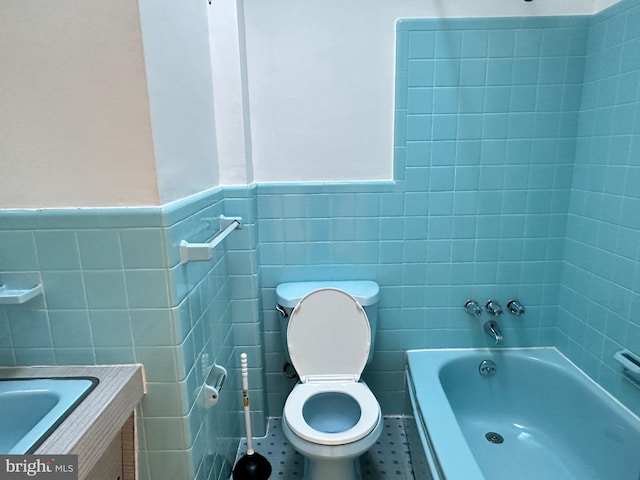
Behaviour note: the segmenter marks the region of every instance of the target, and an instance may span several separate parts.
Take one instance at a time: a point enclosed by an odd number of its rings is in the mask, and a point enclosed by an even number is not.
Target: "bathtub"
[[[640,480],[640,420],[596,384],[555,348],[527,348],[523,349],[473,349],[417,350],[407,352],[407,383],[417,435],[409,435],[409,445],[414,465],[427,465],[426,473],[416,473],[416,479],[422,480],[431,476],[436,480]],[[486,376],[480,374],[480,363],[488,359],[496,365],[484,364]]]

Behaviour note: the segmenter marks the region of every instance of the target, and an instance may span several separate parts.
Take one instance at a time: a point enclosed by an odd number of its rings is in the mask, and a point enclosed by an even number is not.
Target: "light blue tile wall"
[[[640,355],[640,319],[637,314],[640,304],[640,1],[626,0],[594,17],[590,23],[582,103],[579,124],[572,191],[568,217],[567,244],[558,318],[559,337],[558,346],[593,378],[638,414],[640,414],[640,390],[621,375],[619,366],[613,359],[613,353],[624,348]]]
[[[563,262],[564,242],[587,39],[587,18],[408,20],[398,22],[396,78],[395,151],[395,182],[359,184],[258,185],[258,210],[265,324],[266,373],[269,415],[279,415],[292,384],[282,376],[283,353],[278,314],[273,310],[276,284],[285,281],[323,279],[375,279],[381,286],[379,326],[373,363],[365,370],[365,378],[379,399],[386,414],[402,412],[404,353],[407,348],[489,346],[491,341],[481,330],[487,314],[480,319],[468,317],[461,308],[468,297],[484,302],[493,297],[505,305],[510,298],[519,298],[528,308],[524,319],[505,314],[499,319],[507,346],[552,345],[555,341],[555,317]]]
[[[6,285],[43,284],[45,295],[22,305],[0,307],[0,365],[144,363],[148,382],[148,394],[142,404],[139,424],[141,478],[154,480],[182,478],[228,479],[240,434],[239,351],[248,349],[234,340],[232,297],[239,297],[235,277],[246,272],[231,260],[237,248],[256,252],[252,210],[242,210],[246,225],[235,236],[239,243],[227,253],[223,244],[210,262],[179,264],[178,245],[181,240],[204,241],[217,230],[217,217],[225,211],[225,193],[218,189],[157,209],[91,209],[75,211],[5,211],[0,214],[0,276]],[[206,412],[197,399],[208,368],[214,361],[228,368],[230,375],[217,406]],[[264,429],[264,403],[259,396],[262,386],[259,368],[253,368],[257,410],[255,420],[258,433]],[[248,345],[253,359],[262,359],[259,340]],[[252,319],[248,323],[259,330],[259,324]],[[229,200],[230,208],[236,209],[235,201]],[[257,298],[257,284],[251,298]]]

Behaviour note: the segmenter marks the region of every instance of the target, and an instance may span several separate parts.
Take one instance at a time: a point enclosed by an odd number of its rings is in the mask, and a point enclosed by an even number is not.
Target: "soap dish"
[[[625,373],[636,381],[640,381],[640,357],[634,354],[627,350],[623,350],[615,353],[613,358],[618,361],[622,366]]]
[[[0,304],[22,304],[42,294],[43,292],[42,286],[39,284],[29,288],[12,288],[5,285],[0,286]]]

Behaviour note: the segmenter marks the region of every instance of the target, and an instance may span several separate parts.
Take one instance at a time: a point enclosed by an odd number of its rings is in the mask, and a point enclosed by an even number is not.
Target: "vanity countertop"
[[[0,367],[0,378],[9,379],[18,378],[83,377],[94,377],[99,379],[99,384],[40,446],[33,454],[78,454],[79,479],[83,479],[90,471],[105,451],[114,437],[141,401],[145,393],[145,386],[143,366],[139,364],[127,365],[85,366],[38,366]]]

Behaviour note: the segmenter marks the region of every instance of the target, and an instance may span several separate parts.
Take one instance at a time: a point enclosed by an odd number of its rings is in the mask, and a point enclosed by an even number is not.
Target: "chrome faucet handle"
[[[515,315],[520,316],[524,314],[525,312],[525,307],[519,303],[520,302],[516,299],[510,299],[507,304],[507,308],[509,312]]]
[[[465,311],[470,315],[475,316],[479,316],[482,314],[482,310],[479,304],[474,300],[470,299],[469,298],[464,305]]]
[[[503,312],[501,305],[496,301],[494,300],[489,300],[486,305],[485,307],[488,313],[492,315],[497,316],[501,315]]]

